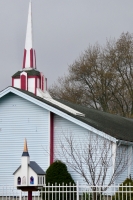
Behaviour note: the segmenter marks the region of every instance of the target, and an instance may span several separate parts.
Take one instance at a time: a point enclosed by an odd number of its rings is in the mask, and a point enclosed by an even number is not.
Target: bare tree
[[[58,79],[57,83],[54,84],[49,90],[52,96],[56,98],[67,100],[79,104],[84,105],[100,110],[128,117],[133,117],[133,35],[128,33],[122,33],[118,40],[108,40],[103,48],[98,44],[93,46],[89,46],[87,50],[71,65],[69,67],[67,75]]]
[[[64,139],[60,141],[60,148],[59,155],[67,165],[81,176],[87,184],[91,187],[94,192],[94,199],[96,199],[96,194],[95,192],[97,188],[98,185],[101,193],[106,190],[107,190],[108,186],[109,186],[114,183],[117,178],[124,172],[131,163],[131,154],[132,153],[127,150],[127,146],[123,146],[123,147],[118,149],[117,145],[109,140],[98,136],[91,135],[87,137],[84,143],[82,141],[78,141],[71,134],[64,135]],[[98,195],[97,198],[98,200]]]

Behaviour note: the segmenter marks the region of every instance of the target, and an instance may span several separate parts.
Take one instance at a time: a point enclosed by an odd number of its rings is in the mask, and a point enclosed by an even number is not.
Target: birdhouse
[[[37,188],[43,187],[43,186],[45,183],[45,173],[41,167],[34,161],[30,161],[30,158],[28,150],[27,143],[26,139],[25,138],[24,147],[24,148],[21,159],[21,164],[13,174],[14,176],[14,185],[18,188],[16,189],[21,189],[23,191],[35,191],[39,189]]]

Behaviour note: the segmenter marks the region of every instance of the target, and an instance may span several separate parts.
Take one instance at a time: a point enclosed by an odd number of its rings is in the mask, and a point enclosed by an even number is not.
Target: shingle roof
[[[30,164],[29,165],[32,169],[37,175],[45,175],[45,173],[41,167],[35,162],[34,161],[30,161]]]
[[[27,70],[26,72],[28,76],[40,76],[40,72],[34,69],[30,70]],[[20,75],[22,72],[23,71],[19,71],[15,73],[12,77],[12,78],[16,78],[20,77]]]
[[[45,175],[46,174],[40,166],[34,161],[30,161],[29,167],[38,175]],[[21,168],[21,164],[15,171],[13,174],[13,175]]]
[[[117,139],[122,140],[133,142],[133,120],[119,116],[120,115],[115,115],[108,113],[104,112],[94,109],[79,105],[69,102],[62,100],[57,100],[60,102],[76,110],[85,114],[85,117],[80,117],[82,116],[75,115],[60,107],[40,97],[36,96],[32,93],[27,91],[16,88],[18,90],[34,98],[51,106],[58,109],[58,110],[62,111],[67,114],[99,130]]]
[[[58,100],[58,101],[75,109],[85,114],[85,118],[77,116],[75,117],[95,128],[106,133],[107,134],[120,140],[130,141],[133,142],[133,120],[123,117],[105,112],[83,106],[75,104],[62,100]]]

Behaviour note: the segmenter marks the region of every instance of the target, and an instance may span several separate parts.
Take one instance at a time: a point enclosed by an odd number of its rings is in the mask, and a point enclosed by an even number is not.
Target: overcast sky
[[[63,74],[67,73],[68,65],[72,64],[74,60],[78,58],[81,53],[89,46],[89,44],[93,45],[97,42],[104,46],[107,38],[118,38],[122,32],[127,32],[133,33],[133,0],[32,0],[33,16],[34,42],[37,58],[37,66],[38,70],[43,72],[48,79],[48,87],[57,80],[58,76],[62,76]],[[24,47],[27,22],[28,8],[29,0],[0,0],[0,91],[11,84],[11,76],[16,72],[22,68],[22,64]]]

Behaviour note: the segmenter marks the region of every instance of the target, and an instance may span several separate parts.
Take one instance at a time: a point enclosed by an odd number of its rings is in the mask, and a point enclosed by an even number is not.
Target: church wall
[[[96,158],[95,163],[98,163],[99,158],[101,154],[99,152],[105,148],[102,145],[105,140],[100,136],[99,136],[92,132],[80,126],[57,115],[54,115],[54,160],[61,160],[65,163],[65,159],[62,155],[62,150],[61,145],[65,146],[65,148],[68,148],[68,146],[64,138],[65,137],[70,138],[70,135],[73,139],[74,143],[73,143],[75,148],[76,148],[78,153],[76,154],[78,155],[85,150],[85,148],[89,143],[89,142],[94,144],[94,148],[95,148],[93,156]],[[83,177],[82,177],[72,169],[71,168],[67,166],[70,173],[75,181],[76,183],[77,181],[81,184],[85,184]],[[108,168],[107,177],[105,184],[110,180],[111,174],[113,171],[113,169],[112,168]],[[90,175],[87,169],[88,167],[84,164],[83,164],[87,177],[90,177]],[[100,169],[100,165],[97,165],[96,169],[96,176],[98,176]],[[110,151],[109,149],[108,155],[111,156],[112,147],[112,143],[108,143],[111,144]],[[68,155],[68,160],[72,161],[72,160]],[[97,143],[98,141],[98,145],[96,145]],[[112,163],[112,158],[111,161]]]
[[[0,186],[7,185],[14,185],[13,177],[14,179],[13,174],[16,169],[21,165],[21,156],[23,151],[23,147],[24,139],[25,137],[27,140],[29,153],[30,155],[30,160],[37,162],[41,166],[44,171],[48,168],[49,164],[49,137],[50,113],[46,110],[10,92],[9,94],[0,99],[0,164]]]
[[[14,87],[19,88],[20,88],[20,78],[18,79],[14,79]]]
[[[117,147],[116,156],[116,166],[118,166],[118,164],[121,159],[122,156],[124,159],[123,158],[123,162],[125,158],[125,161],[126,165],[125,169],[123,168],[124,169],[123,172],[121,172],[120,176],[116,179],[115,183],[117,184],[121,184],[125,179],[129,177],[129,175],[132,171],[130,167],[130,166],[132,163],[130,162],[130,158],[127,158],[131,156],[128,154],[129,147],[131,146],[123,145],[121,143],[121,145]],[[122,168],[123,165],[120,166],[122,170]]]
[[[40,88],[40,80],[41,79],[37,78],[37,88]]]
[[[31,93],[35,93],[35,78],[28,78],[28,91],[33,92]]]

